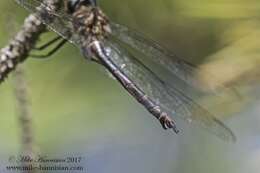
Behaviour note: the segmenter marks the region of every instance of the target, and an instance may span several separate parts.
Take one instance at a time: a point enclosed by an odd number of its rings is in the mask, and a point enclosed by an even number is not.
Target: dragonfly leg
[[[62,39],[53,49],[46,54],[40,55],[30,54],[31,57],[36,58],[47,58],[49,57],[59,50],[59,49],[68,41],[62,38],[63,37],[58,36],[41,46],[33,49],[38,50],[43,50],[47,48],[53,44],[61,39]]]
[[[35,47],[32,49],[36,50],[40,50],[38,51],[43,50],[50,46],[59,40],[63,38],[60,36],[56,36],[56,37],[50,40],[46,43],[38,47]]]

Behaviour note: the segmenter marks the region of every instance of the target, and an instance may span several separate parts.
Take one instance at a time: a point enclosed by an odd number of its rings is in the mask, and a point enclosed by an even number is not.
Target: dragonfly
[[[172,129],[175,133],[179,132],[173,117],[179,117],[192,124],[197,124],[213,134],[226,141],[230,141],[234,142],[236,138],[231,129],[207,110],[200,105],[180,87],[170,80],[164,78],[156,72],[155,67],[145,63],[139,56],[135,56],[126,46],[127,46],[143,55],[158,68],[175,78],[194,88],[195,81],[193,75],[196,70],[196,67],[167,50],[152,40],[143,36],[142,34],[123,25],[110,21],[108,17],[97,4],[96,0],[62,0],[58,11],[53,12],[44,1],[38,0],[16,0],[17,3],[31,12],[39,12],[39,7],[46,10],[38,16],[40,20],[48,25],[49,29],[57,33],[59,36],[40,48],[44,48],[58,40],[61,40],[57,46],[45,56],[50,56],[68,41],[80,49],[84,57],[103,66],[123,87],[134,98],[152,115],[157,118],[164,129]],[[46,23],[51,15],[54,20],[50,23]]]

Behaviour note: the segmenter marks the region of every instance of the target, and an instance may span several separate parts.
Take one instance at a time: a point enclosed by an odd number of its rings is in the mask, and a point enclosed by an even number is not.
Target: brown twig
[[[16,102],[16,109],[18,117],[19,122],[19,126],[21,130],[20,132],[21,136],[21,154],[24,156],[29,156],[33,158],[35,154],[34,147],[34,138],[32,122],[32,116],[30,106],[30,102],[29,91],[28,86],[25,79],[24,69],[20,66],[19,65],[14,72],[14,90]],[[35,171],[31,170],[29,170],[25,172],[28,173],[35,173]],[[23,163],[25,164],[21,166],[29,166],[28,163]]]
[[[22,62],[28,57],[30,50],[32,50],[34,46],[40,35],[41,34],[46,31],[46,27],[37,17],[38,15],[42,16],[47,11],[41,6],[40,6],[37,13],[34,13],[28,16],[25,20],[21,30],[17,33],[15,37],[9,42],[9,44],[0,50],[0,83],[7,77],[10,72],[14,71],[14,70],[18,64]],[[60,0],[45,0],[45,3],[49,6],[51,10],[55,11],[59,8]],[[47,23],[52,21],[52,17],[48,15],[48,20],[46,20]]]

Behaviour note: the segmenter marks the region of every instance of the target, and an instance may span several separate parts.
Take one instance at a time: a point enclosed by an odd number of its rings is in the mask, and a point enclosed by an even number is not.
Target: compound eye
[[[97,6],[97,4],[96,0],[90,0],[92,1],[92,5],[95,6]]]
[[[83,6],[96,6],[97,4],[96,0],[68,0],[67,5],[67,9],[69,13],[73,13],[78,7]]]
[[[73,13],[74,12],[76,7],[80,0],[68,0],[67,3],[67,9],[69,13]]]
[[[96,6],[97,4],[96,0],[81,0],[84,2],[81,2],[85,5],[87,5]]]

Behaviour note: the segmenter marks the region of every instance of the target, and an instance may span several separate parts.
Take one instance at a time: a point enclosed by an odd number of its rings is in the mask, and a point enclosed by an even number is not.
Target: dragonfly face
[[[72,13],[75,12],[78,7],[82,5],[87,6],[96,6],[96,0],[67,0],[67,2],[65,1],[67,8],[68,13]]]

